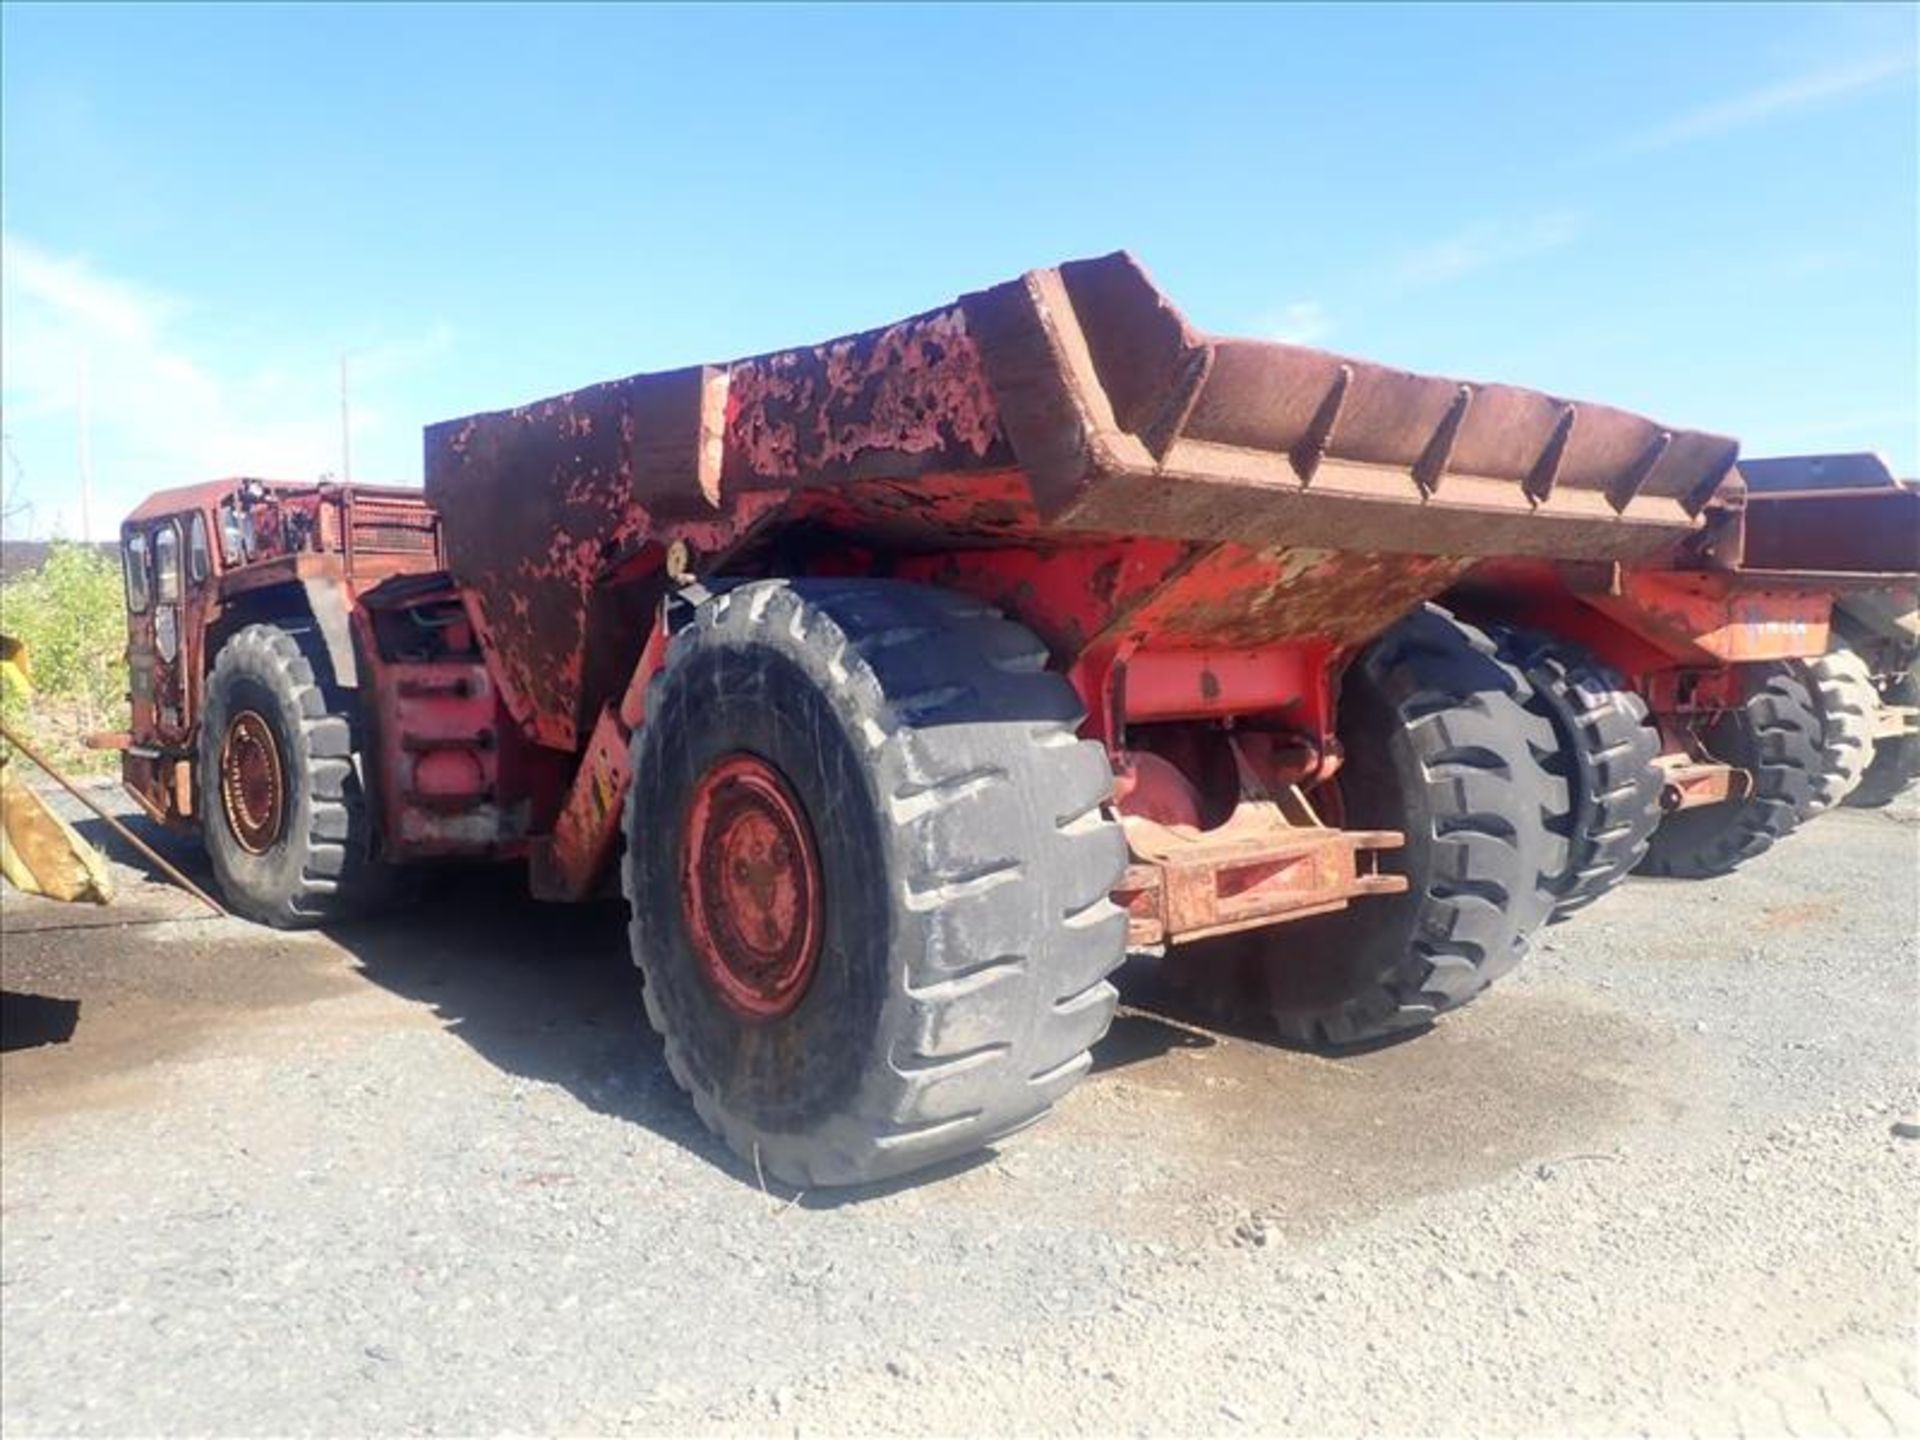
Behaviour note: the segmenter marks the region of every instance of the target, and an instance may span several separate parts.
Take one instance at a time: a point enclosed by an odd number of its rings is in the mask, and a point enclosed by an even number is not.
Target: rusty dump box
[[[1118,254],[1039,270],[881,329],[762,357],[615,380],[521,407],[437,424],[426,432],[426,492],[443,519],[448,564],[471,598],[513,713],[544,744],[575,749],[607,696],[629,674],[645,632],[646,574],[755,573],[751,557],[791,546],[814,556],[860,546],[893,557],[1018,549],[1084,593],[1082,608],[1015,577],[992,596],[1041,633],[1062,663],[1107,638],[1128,613],[1128,587],[1160,595],[1163,580],[1212,567],[1212,584],[1155,603],[1155,633],[1191,644],[1259,645],[1320,633],[1335,647],[1356,645],[1474,560],[1503,554],[1628,562],[1685,536],[1736,460],[1734,441],[1520,388],[1418,375],[1293,345],[1209,336],[1192,328],[1132,257]],[[1076,570],[1073,561],[1117,536],[1160,543]],[[892,571],[950,584],[958,575],[925,567]]]
[[[1744,459],[1739,467],[1746,487],[1741,568],[1750,575],[1825,585],[1833,591],[1836,625],[1849,645],[1866,659],[1885,687],[1910,687],[1915,654],[1920,654],[1920,481],[1898,478],[1881,457],[1868,452]]]
[[[1747,490],[1742,567],[1753,571],[1810,573],[1845,579],[1912,576],[1920,569],[1920,483],[1897,479],[1884,460],[1870,452],[1748,459],[1739,466]]]

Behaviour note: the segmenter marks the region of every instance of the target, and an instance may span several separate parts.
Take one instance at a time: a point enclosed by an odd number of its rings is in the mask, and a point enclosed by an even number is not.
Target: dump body
[[[1747,487],[1744,545],[1740,559],[1742,569],[1761,572],[1790,572],[1833,577],[1837,580],[1893,582],[1920,574],[1920,482],[1897,479],[1882,459],[1870,453],[1776,458],[1744,461],[1739,468]]]
[[[469,595],[514,716],[543,744],[576,749],[639,654],[638,614],[679,574],[920,556],[925,578],[987,593],[1044,635],[1063,666],[1105,642],[1126,645],[1136,613],[1184,650],[1300,642],[1338,651],[1363,641],[1480,556],[1519,554],[1614,562],[1647,556],[1688,533],[1736,457],[1733,441],[1518,388],[1419,376],[1298,346],[1211,337],[1194,330],[1131,258],[1119,255],[1038,271],[880,330],[753,359],[613,381],[519,408],[434,425],[426,434],[426,492],[445,519],[449,566]]]
[[[1835,595],[1835,626],[1878,676],[1890,681],[1910,672],[1920,651],[1920,481],[1898,478],[1878,454],[1854,453],[1781,457],[1741,462],[1747,485],[1746,532],[1741,564],[1746,571],[1830,586]]]

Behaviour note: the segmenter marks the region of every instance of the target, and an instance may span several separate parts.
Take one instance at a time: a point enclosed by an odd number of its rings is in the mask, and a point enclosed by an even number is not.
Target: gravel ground
[[[1208,1029],[1172,1007],[1142,962],[1095,1074],[1050,1120],[981,1162],[874,1192],[799,1195],[762,1185],[706,1138],[670,1081],[641,1013],[616,911],[538,908],[497,877],[450,881],[409,914],[323,936],[289,937],[195,914],[191,903],[127,870],[124,905],[104,913],[6,899],[6,1058],[0,1066],[0,1425],[7,1434],[504,1432],[642,1433],[1093,1432],[1920,1434],[1916,1323],[1920,1145],[1893,1130],[1920,1117],[1916,932],[1920,924],[1920,805],[1839,811],[1732,878],[1708,884],[1638,882],[1548,936],[1527,967],[1429,1036],[1349,1060],[1321,1060]]]

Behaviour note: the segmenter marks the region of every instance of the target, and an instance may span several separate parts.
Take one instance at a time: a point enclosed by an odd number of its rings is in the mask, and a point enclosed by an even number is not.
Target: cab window
[[[143,532],[127,535],[124,548],[124,562],[128,610],[137,613],[145,612],[150,607],[151,595],[148,563],[149,553],[147,537]]]
[[[196,585],[204,583],[210,574],[211,566],[208,531],[204,516],[196,511],[189,521],[187,566],[189,580]]]
[[[169,524],[154,532],[154,568],[157,597],[161,604],[176,604],[180,600],[182,584],[180,535],[177,525]]]
[[[241,520],[232,504],[222,505],[219,513],[220,541],[224,565],[234,567],[243,564],[247,558],[244,532]]]

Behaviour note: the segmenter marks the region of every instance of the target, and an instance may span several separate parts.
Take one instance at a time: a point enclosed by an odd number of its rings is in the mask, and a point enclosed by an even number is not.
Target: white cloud
[[[154,329],[176,307],[164,297],[129,284],[98,275],[83,260],[53,256],[10,234],[0,237],[0,269],[10,290],[26,300],[70,316],[73,322],[126,343],[148,342]]]
[[[77,436],[83,390],[90,423],[96,494],[91,523],[95,537],[110,533],[119,516],[145,492],[165,486],[236,473],[307,479],[341,468],[337,358],[320,350],[222,360],[213,318],[168,294],[101,271],[83,257],[54,254],[14,233],[0,236],[0,383],[6,430],[23,457],[36,523],[79,531]],[[354,381],[370,385],[419,366],[450,347],[450,332],[438,326],[422,338],[371,346],[351,353]],[[383,428],[378,409],[356,401],[352,412],[354,450]]]
[[[1288,303],[1257,328],[1265,338],[1297,345],[1312,345],[1328,335],[1333,328],[1331,318],[1319,302],[1308,300]]]
[[[1391,279],[1401,286],[1411,288],[1450,283],[1480,271],[1512,263],[1563,247],[1577,239],[1583,228],[1583,217],[1568,210],[1540,214],[1517,222],[1489,222],[1473,226],[1439,242],[1404,256],[1392,270]]]
[[[1817,69],[1680,115],[1625,140],[1618,152],[1626,155],[1643,154],[1725,134],[1767,121],[1778,115],[1845,98],[1912,72],[1915,60],[1909,55],[1889,55]]]
[[[9,233],[0,240],[0,288],[4,288],[1,371],[9,431],[47,420],[77,424],[84,397],[97,463],[116,453],[134,457],[147,474],[132,481],[135,491],[233,472],[312,476],[338,461],[338,424],[307,404],[256,411],[235,405],[230,384],[192,354],[183,335],[188,308],[170,297],[98,272],[86,259],[52,254]],[[98,479],[118,496],[122,475],[102,474]],[[36,486],[55,478],[35,472]]]

